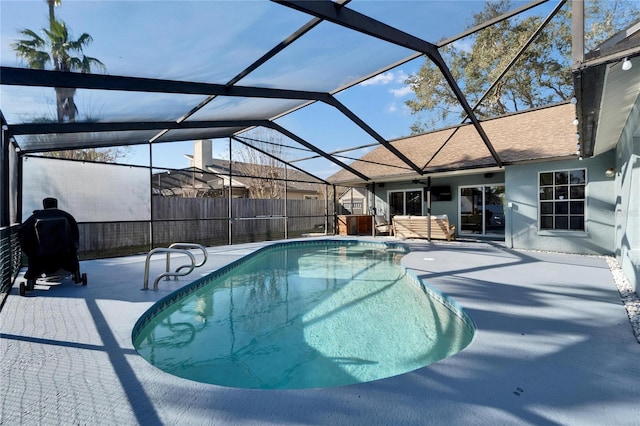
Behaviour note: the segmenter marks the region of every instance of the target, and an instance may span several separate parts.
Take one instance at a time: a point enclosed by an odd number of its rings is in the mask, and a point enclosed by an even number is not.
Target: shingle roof
[[[573,123],[576,116],[575,106],[569,103],[556,105],[508,115],[482,122],[482,126],[505,165],[521,162],[544,159],[565,158],[576,154],[576,127]],[[465,125],[455,128],[450,128],[391,141],[392,145],[427,172],[442,172],[495,166],[496,164],[489,151],[472,125]],[[349,165],[377,182],[417,177],[416,173],[384,147],[380,146]],[[351,183],[362,182],[358,177],[345,170],[341,170],[327,179],[334,183]]]
[[[233,166],[234,180],[244,184],[248,181],[257,176],[243,178],[242,176],[247,174],[247,171],[250,170],[258,175],[265,177],[274,171],[278,172],[277,173],[276,179],[284,179],[285,175],[285,168],[266,165],[248,165],[242,162],[233,161]],[[288,189],[300,192],[319,193],[325,184],[315,183],[313,178],[307,174],[294,169],[286,169],[287,185]],[[229,173],[229,161],[215,158],[212,158],[207,166],[210,171],[215,170],[217,174],[223,175]]]

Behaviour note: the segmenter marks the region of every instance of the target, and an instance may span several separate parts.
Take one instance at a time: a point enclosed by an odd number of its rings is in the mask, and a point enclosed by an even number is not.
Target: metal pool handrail
[[[157,253],[167,253],[167,268],[169,265],[169,260],[170,253],[179,253],[188,255],[191,261],[191,265],[183,265],[174,272],[170,272],[168,271],[159,275],[155,280],[153,289],[158,290],[158,283],[161,278],[171,276],[177,277],[178,276],[185,276],[192,272],[196,264],[195,257],[192,253],[185,249],[167,248],[157,248],[150,251],[147,256],[145,264],[144,285],[142,290],[148,290],[149,268],[150,258]],[[183,267],[187,267],[190,269],[183,273],[177,271]]]
[[[202,250],[204,256],[202,262],[193,266],[196,267],[200,267],[204,265],[208,259],[208,255],[207,251],[204,246],[194,243],[186,243],[178,242],[170,245],[169,248],[172,249],[194,249],[194,248]],[[167,253],[166,266],[166,271],[169,272],[170,270],[170,253]],[[177,268],[175,272],[178,272],[181,268],[188,267],[188,265],[184,265],[178,268]],[[167,276],[167,280],[170,278]]]

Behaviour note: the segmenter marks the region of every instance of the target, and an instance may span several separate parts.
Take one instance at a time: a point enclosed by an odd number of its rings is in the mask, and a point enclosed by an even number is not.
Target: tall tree
[[[567,5],[539,34],[536,39],[523,53],[514,65],[486,96],[476,109],[476,114],[480,119],[540,106],[568,99],[573,91],[570,66],[571,48],[571,31],[570,12]],[[441,50],[442,55],[472,106],[478,102],[516,54],[541,24],[542,18],[532,16],[502,21],[468,37],[464,41],[447,46]],[[415,98],[406,102],[413,114],[427,114],[428,119],[415,122],[411,129],[413,133],[419,133],[431,128],[455,124],[463,117],[464,113],[453,93],[437,68],[431,61],[426,61],[417,73],[410,75],[406,82],[414,90]],[[595,0],[585,4],[585,13],[589,18],[585,26],[587,49],[592,49],[615,32],[640,17],[640,11],[629,2],[620,0]],[[511,0],[487,1],[484,10],[474,15],[472,27],[502,14],[511,9]]]
[[[246,141],[257,150],[245,145],[238,144],[233,151],[234,158],[238,163],[234,166],[241,174],[252,177],[243,180],[252,199],[280,199],[284,197],[284,185],[285,173],[284,164],[274,158],[283,158],[284,152],[282,137],[279,133],[261,129],[252,133],[252,138]]]
[[[48,4],[49,16],[49,21],[51,22],[55,20],[55,7],[60,6],[61,2],[61,0],[46,0],[44,1]]]
[[[49,28],[42,28],[43,38],[31,29],[25,29],[19,32],[24,38],[12,44],[17,56],[25,60],[29,68],[38,69],[45,69],[49,66],[54,70],[67,72],[78,71],[84,73],[88,73],[97,68],[101,71],[106,71],[103,63],[97,59],[84,55],[84,49],[93,39],[85,32],[76,40],[72,39],[68,28],[63,21],[58,21],[55,17],[55,8],[61,4],[61,0],[45,0],[48,6],[49,14]],[[101,162],[115,162],[127,155],[129,148],[125,147],[97,148],[69,150],[44,153],[48,156],[59,158]],[[74,100],[76,89],[70,88],[55,88],[56,98],[57,122],[75,122],[78,110]],[[36,121],[46,122],[51,120],[39,117]]]
[[[38,69],[46,69],[49,64],[55,71],[88,73],[96,68],[104,72],[106,66],[98,59],[84,55],[84,48],[93,40],[89,34],[83,32],[77,40],[72,39],[68,28],[65,23],[54,18],[50,22],[49,28],[42,28],[43,38],[31,29],[25,29],[19,32],[24,38],[11,44],[18,57],[26,61],[29,68]],[[55,88],[56,95],[57,117],[58,122],[74,122],[76,118],[77,107],[74,101],[76,89],[72,88]]]

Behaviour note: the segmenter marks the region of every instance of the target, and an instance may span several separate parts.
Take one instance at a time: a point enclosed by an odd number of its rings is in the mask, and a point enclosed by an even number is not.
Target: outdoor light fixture
[[[576,117],[573,121],[573,125],[577,126],[579,123],[579,121]]]
[[[616,174],[616,168],[612,167],[609,167],[605,172],[605,176],[609,178],[611,178],[615,176]]]
[[[623,62],[622,65],[622,70],[627,71],[631,69],[632,68],[632,64],[630,60],[626,57]]]

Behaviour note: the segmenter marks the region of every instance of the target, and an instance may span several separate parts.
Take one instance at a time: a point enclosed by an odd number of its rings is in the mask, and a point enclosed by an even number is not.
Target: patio
[[[509,250],[499,243],[464,242],[436,243],[407,239],[413,251],[403,258],[404,266],[463,305],[478,326],[475,339],[465,351],[417,371],[371,383],[337,388],[288,391],[263,391],[234,389],[192,382],[163,373],[138,356],[131,343],[131,331],[137,318],[157,300],[179,287],[264,245],[256,243],[208,248],[209,260],[203,267],[181,281],[161,282],[159,291],[141,291],[145,256],[139,256],[83,261],[80,268],[90,276],[87,287],[68,285],[19,297],[16,283],[0,313],[1,335],[0,424],[290,424],[576,424],[637,424],[640,413],[637,397],[640,393],[640,350],[605,257]],[[152,278],[164,269],[164,258],[158,256],[152,263]]]

